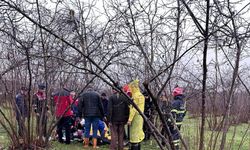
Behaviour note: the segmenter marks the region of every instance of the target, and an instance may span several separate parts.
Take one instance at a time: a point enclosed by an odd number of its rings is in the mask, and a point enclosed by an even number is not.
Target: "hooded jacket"
[[[136,109],[132,106],[130,106],[130,110],[129,121],[131,122],[130,131],[130,142],[133,143],[137,143],[141,142],[144,138],[143,125],[143,119],[142,117]],[[141,92],[140,93],[139,82],[140,81],[136,80],[130,83],[129,84],[129,89],[131,90],[132,98],[133,99],[135,104],[139,107],[140,111],[144,112],[145,99]]]
[[[69,91],[67,89],[63,89],[54,95],[54,99],[56,106],[56,117],[61,117],[61,116],[65,117],[74,115],[73,114],[73,111],[71,109],[71,105],[73,102],[73,100],[71,96]]]

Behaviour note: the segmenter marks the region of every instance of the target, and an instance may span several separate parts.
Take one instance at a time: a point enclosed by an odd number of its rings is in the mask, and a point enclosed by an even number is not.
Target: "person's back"
[[[71,105],[73,101],[70,95],[70,92],[65,89],[60,90],[58,93],[57,92],[54,96],[54,101],[56,105],[56,117],[67,116],[72,116],[73,114],[72,109],[71,111],[70,105]]]
[[[104,112],[100,96],[98,93],[89,88],[88,91],[82,94],[81,95],[79,100],[78,109],[79,113],[79,117],[82,117],[82,114],[85,120],[85,129],[84,146],[85,148],[88,147],[89,143],[90,133],[91,125],[93,129],[93,136],[92,134],[93,140],[93,148],[97,148],[97,137],[98,123],[101,118],[102,120],[104,116]]]
[[[129,115],[129,107],[127,101],[128,103],[127,97],[121,94],[117,93],[115,94],[114,94],[109,98],[108,113],[108,118],[109,122],[116,123],[127,123]]]
[[[57,125],[57,128],[58,140],[60,143],[64,143],[63,138],[62,140],[63,134],[63,128],[65,131],[66,139],[65,144],[70,144],[70,139],[71,123],[72,125],[71,118],[72,114],[73,116],[73,112],[71,109],[71,105],[73,102],[72,98],[69,91],[65,88],[64,88],[54,95],[54,99],[56,106],[56,118],[57,116],[59,120],[60,119]]]
[[[173,91],[172,96],[173,94],[174,99],[171,102],[171,113],[174,119],[179,130],[180,130],[184,116],[185,116],[186,111],[184,98],[183,89],[179,87],[176,87]],[[171,121],[168,121],[169,127],[173,141],[172,141],[175,146],[175,149],[178,150],[179,150],[179,142],[180,136],[177,130],[174,126]]]
[[[174,114],[176,115],[174,116],[176,121],[177,126],[182,124],[182,122],[184,118],[186,111],[186,109],[184,97],[183,95],[178,95],[180,96],[175,96],[173,101],[172,102],[171,107],[172,105],[172,110],[170,111]]]
[[[93,91],[89,91],[84,93],[80,96],[78,109],[81,118],[82,114],[85,117],[101,117],[101,119],[104,115],[103,107],[101,101],[99,94]]]
[[[123,149],[124,128],[124,127],[127,122],[129,117],[129,113],[128,98],[124,95],[120,93],[119,93],[114,89],[113,88],[113,92],[114,94],[109,98],[108,105],[108,119],[111,131],[111,142],[110,149],[113,150],[118,148],[119,149]]]

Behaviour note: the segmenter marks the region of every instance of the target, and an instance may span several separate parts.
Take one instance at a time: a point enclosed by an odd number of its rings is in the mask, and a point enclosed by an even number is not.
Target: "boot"
[[[93,147],[94,149],[98,149],[99,147],[97,145],[97,138],[93,138]]]
[[[131,147],[130,150],[140,150],[140,143],[131,143]]]
[[[84,148],[87,148],[89,145],[89,138],[84,138]]]

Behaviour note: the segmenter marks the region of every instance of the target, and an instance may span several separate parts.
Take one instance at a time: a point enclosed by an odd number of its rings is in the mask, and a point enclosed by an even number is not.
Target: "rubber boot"
[[[87,148],[89,145],[89,138],[84,138],[84,148]]]
[[[97,145],[97,138],[93,138],[93,149],[98,149],[99,147]]]

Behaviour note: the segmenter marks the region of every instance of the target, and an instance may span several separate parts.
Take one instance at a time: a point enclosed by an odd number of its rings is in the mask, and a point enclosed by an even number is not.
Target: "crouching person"
[[[55,110],[57,119],[60,119],[57,125],[57,128],[58,140],[60,143],[64,143],[63,138],[63,129],[65,129],[65,131],[66,139],[65,144],[70,144],[70,140],[71,128],[73,112],[71,109],[71,105],[73,102],[73,100],[70,94],[70,90],[68,90],[65,88],[63,88],[63,89],[54,95],[54,99],[56,106],[56,110]]]

